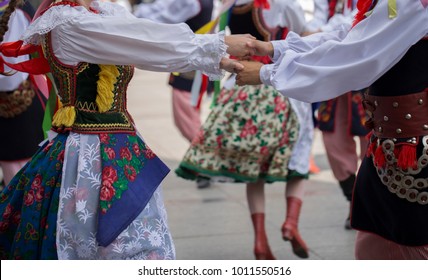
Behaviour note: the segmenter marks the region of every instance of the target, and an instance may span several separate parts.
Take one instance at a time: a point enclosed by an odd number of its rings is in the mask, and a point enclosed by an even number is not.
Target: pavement
[[[174,125],[172,116],[171,89],[167,84],[168,73],[156,73],[137,70],[128,91],[128,108],[136,123],[138,129],[149,146],[172,169],[162,185],[170,228],[176,247],[177,259],[186,260],[253,260],[253,231],[246,200],[245,184],[217,183],[206,189],[197,189],[195,182],[182,179],[176,176],[174,171],[189,145]],[[305,196],[299,226],[300,232],[310,249],[310,260],[345,260],[354,259],[354,249],[355,231],[344,230],[344,221],[348,214],[348,205],[329,168],[320,133],[316,131],[313,153],[316,162],[322,171],[318,174],[313,175],[305,183]],[[266,227],[270,245],[277,259],[295,260],[300,259],[292,253],[290,243],[282,241],[280,229],[285,217],[284,183],[277,183],[266,186]],[[202,115],[204,119],[208,115],[210,101],[207,97],[203,102]]]

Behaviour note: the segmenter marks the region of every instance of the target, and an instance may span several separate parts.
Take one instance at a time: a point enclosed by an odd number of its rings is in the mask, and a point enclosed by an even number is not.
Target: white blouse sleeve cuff
[[[260,70],[260,79],[264,85],[272,86],[271,80],[270,77],[272,76],[272,72],[275,66],[274,64],[266,64],[268,65],[263,65]]]
[[[202,69],[202,72],[208,76],[210,80],[220,80],[224,75],[224,71],[220,67],[220,62],[222,58],[226,56],[227,45],[225,43],[225,36],[224,32],[221,32],[217,34],[208,34],[202,35],[196,34],[194,39],[196,44],[201,48],[202,52],[195,52],[191,55],[189,59],[191,64],[197,66],[198,69]]]

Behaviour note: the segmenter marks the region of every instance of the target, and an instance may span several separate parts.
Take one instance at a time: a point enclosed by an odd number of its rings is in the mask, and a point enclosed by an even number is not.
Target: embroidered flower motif
[[[31,186],[32,189],[37,189],[41,187],[42,180],[42,176],[39,174],[37,174],[34,179]]]
[[[132,157],[132,155],[130,151],[127,147],[124,147],[120,149],[120,155],[122,159],[128,159],[126,160],[131,161]]]
[[[78,245],[76,252],[80,259],[88,259],[91,255],[92,252],[91,251],[89,247],[85,246],[83,244],[79,246]]]
[[[104,147],[104,151],[107,155],[109,160],[111,160],[115,158],[116,157],[116,153],[115,153],[114,149],[113,149],[109,147]]]
[[[125,175],[128,179],[128,180],[132,182],[135,180],[137,173],[136,175],[136,171],[134,167],[129,165],[125,165],[124,169]]]
[[[102,172],[102,181],[103,185],[106,184],[112,185],[118,179],[117,175],[117,171],[112,167],[108,166],[106,168],[105,166]]]
[[[146,150],[144,150],[145,157],[148,159],[152,159],[156,156],[155,155],[150,148],[146,147]]]
[[[57,159],[57,160],[61,162],[61,164],[64,160],[65,150],[63,150],[58,154]]]
[[[76,204],[76,212],[81,212],[85,210],[86,206],[86,201],[84,200],[78,200]]]
[[[41,202],[44,196],[44,189],[42,188],[38,188],[36,191],[35,195],[35,199],[37,202]]]
[[[35,230],[33,225],[29,223],[27,223],[26,228],[26,230],[24,238],[27,240],[38,240],[39,238],[39,233]]]
[[[150,231],[148,238],[151,245],[151,246],[156,247],[160,247],[162,244],[162,239],[161,235],[157,232],[153,231]]]
[[[134,152],[137,156],[140,156],[141,155],[141,151],[139,145],[136,143],[135,142],[132,146],[132,148]]]
[[[109,134],[101,133],[103,134],[99,134],[100,142],[104,144],[109,144],[110,138]]]
[[[4,220],[10,219],[8,218],[11,216],[13,209],[11,205],[9,203],[6,207],[4,212],[2,216]]]
[[[32,205],[35,199],[35,195],[33,190],[32,189],[28,191],[24,196],[24,204],[25,206],[29,206]]]
[[[111,201],[115,194],[115,190],[113,187],[113,185],[107,182],[105,184],[104,181],[100,191],[100,200],[105,201]]]

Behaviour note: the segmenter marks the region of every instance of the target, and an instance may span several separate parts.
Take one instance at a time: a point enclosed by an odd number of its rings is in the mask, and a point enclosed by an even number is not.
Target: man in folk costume
[[[264,65],[252,62],[242,62],[245,69],[236,76],[238,84],[259,84],[274,85],[282,94],[308,102],[316,102],[334,98],[350,90],[368,88],[364,95],[363,103],[369,117],[366,126],[371,129],[367,151],[359,169],[353,193],[351,220],[352,227],[358,230],[355,251],[356,259],[428,259],[428,73],[428,0],[360,0],[357,5],[358,12],[351,30],[341,30],[304,37],[289,33],[285,41],[257,42],[257,55],[273,55],[274,65]]]

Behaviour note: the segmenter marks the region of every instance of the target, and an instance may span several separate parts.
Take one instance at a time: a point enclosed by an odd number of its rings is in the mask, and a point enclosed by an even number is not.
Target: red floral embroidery
[[[28,191],[24,196],[24,205],[26,206],[28,206],[32,205],[35,199],[35,195],[33,190],[32,189]]]
[[[39,189],[41,186],[42,180],[42,176],[39,174],[37,174],[34,179],[31,186],[32,189]]]
[[[10,219],[8,218],[11,216],[13,209],[11,205],[9,203],[6,207],[4,212],[2,216],[4,220]]]
[[[124,147],[120,149],[120,155],[122,159],[128,159],[126,160],[131,161],[132,157],[132,155],[130,151],[127,147]]]
[[[113,185],[108,182],[103,182],[102,187],[100,193],[100,200],[105,201],[111,201],[115,194],[115,190],[113,187]]]
[[[155,155],[150,148],[147,147],[146,150],[144,150],[145,157],[148,159],[152,159],[156,156]]]
[[[104,151],[107,155],[109,160],[111,160],[115,158],[116,156],[114,149],[113,149],[109,147],[104,147]]]
[[[64,158],[65,150],[63,150],[58,154],[57,159],[58,161],[63,162],[64,160]]]
[[[139,146],[138,143],[134,143],[132,147],[133,150],[136,155],[139,156],[141,155],[141,151]]]
[[[110,138],[109,134],[100,134],[99,137],[100,138],[100,142],[104,144],[108,144],[110,140]]]
[[[111,185],[118,180],[117,171],[112,167],[108,166],[104,168],[102,174],[102,182],[103,186],[105,184]]]
[[[44,189],[42,188],[38,188],[35,195],[35,199],[37,202],[41,202],[44,196]]]
[[[136,177],[136,171],[133,167],[129,165],[125,165],[124,169],[125,173],[125,175],[128,179],[130,181],[134,181]]]

